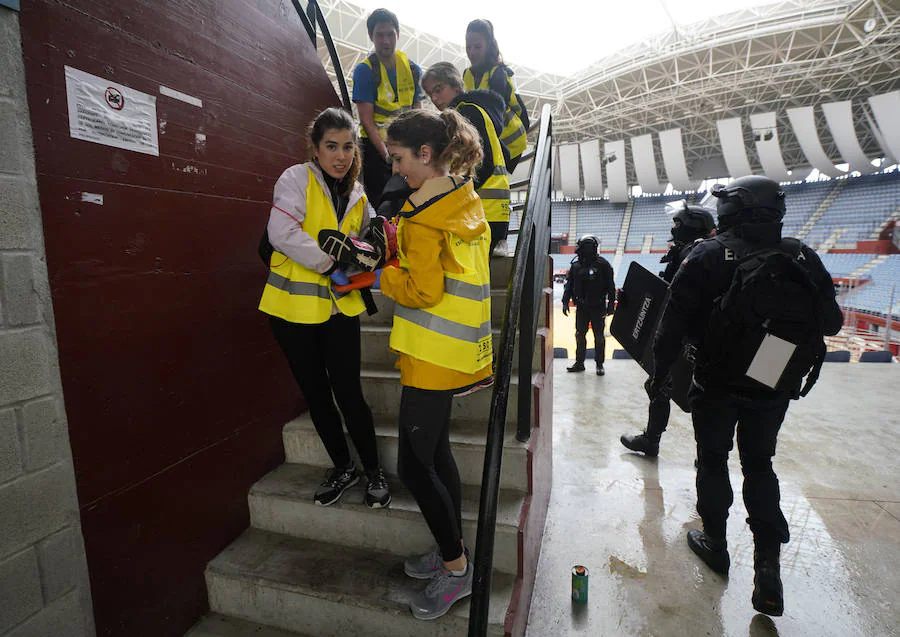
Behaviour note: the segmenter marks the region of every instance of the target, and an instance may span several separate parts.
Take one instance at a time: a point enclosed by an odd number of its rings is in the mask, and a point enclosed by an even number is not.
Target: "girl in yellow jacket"
[[[475,89],[489,89],[495,91],[503,98],[506,108],[500,140],[508,150],[510,156],[507,166],[511,174],[519,162],[527,144],[526,136],[529,124],[527,110],[524,104],[520,102],[513,79],[514,71],[504,64],[494,32],[492,23],[485,19],[475,19],[468,24],[465,37],[466,51],[470,66],[463,71],[464,88],[468,91]]]
[[[306,399],[313,424],[334,465],[313,496],[316,504],[328,506],[361,479],[350,455],[341,422],[341,414],[368,476],[365,503],[373,509],[388,506],[391,497],[378,457],[372,413],[363,396],[360,378],[361,351],[359,315],[365,308],[359,291],[340,294],[332,286],[347,283],[347,277],[338,267],[333,258],[321,250],[316,239],[322,229],[340,230],[346,234],[362,235],[373,212],[357,179],[361,163],[356,124],[347,112],[330,107],[319,114],[309,130],[308,143],[312,161],[288,167],[276,183],[267,231],[273,251],[269,259],[270,271],[258,309],[270,316],[271,328]]]
[[[390,124],[387,141],[394,173],[404,176],[413,192],[401,208],[397,233],[400,267],[386,267],[378,278],[382,292],[397,302],[389,346],[399,354],[402,390],[399,418],[399,445],[398,474],[414,497],[438,546],[434,551],[407,559],[403,567],[410,577],[431,580],[425,589],[409,602],[414,617],[431,620],[444,614],[455,602],[471,593],[473,566],[468,560],[461,534],[461,484],[448,437],[453,397],[491,383],[492,347],[490,324],[489,230],[480,199],[474,190],[471,174],[483,157],[477,131],[453,109],[437,114],[420,110],[403,113]]]

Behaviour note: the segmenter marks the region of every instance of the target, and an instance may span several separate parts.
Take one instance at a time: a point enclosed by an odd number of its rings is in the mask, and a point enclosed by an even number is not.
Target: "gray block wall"
[[[37,188],[17,12],[0,6],[0,637],[90,637],[95,634],[87,568],[61,382]]]

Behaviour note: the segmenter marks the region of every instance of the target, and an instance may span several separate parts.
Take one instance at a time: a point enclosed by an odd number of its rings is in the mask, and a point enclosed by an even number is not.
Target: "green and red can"
[[[585,566],[579,565],[575,565],[572,569],[572,602],[585,605],[588,601],[588,594],[589,572]]]

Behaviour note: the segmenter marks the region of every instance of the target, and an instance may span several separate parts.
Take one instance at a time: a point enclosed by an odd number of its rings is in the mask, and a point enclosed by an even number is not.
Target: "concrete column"
[[[51,300],[46,265],[18,19],[17,12],[0,6],[0,211],[0,637],[16,637],[58,635],[89,637],[95,634],[87,568],[61,382]]]

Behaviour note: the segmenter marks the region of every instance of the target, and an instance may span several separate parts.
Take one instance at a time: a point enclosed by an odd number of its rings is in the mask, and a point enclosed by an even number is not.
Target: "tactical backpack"
[[[698,358],[698,365],[705,369],[704,376],[718,383],[741,387],[789,392],[794,399],[807,395],[817,380],[826,351],[823,326],[823,314],[818,287],[803,264],[802,242],[784,238],[779,246],[767,247],[736,255],[739,261],[726,292],[716,299],[710,317],[709,327]],[[774,387],[765,384],[747,376],[748,370],[767,335],[775,336],[796,346]],[[805,376],[806,381],[802,391],[798,391]],[[725,241],[717,237],[717,241],[728,247]]]

